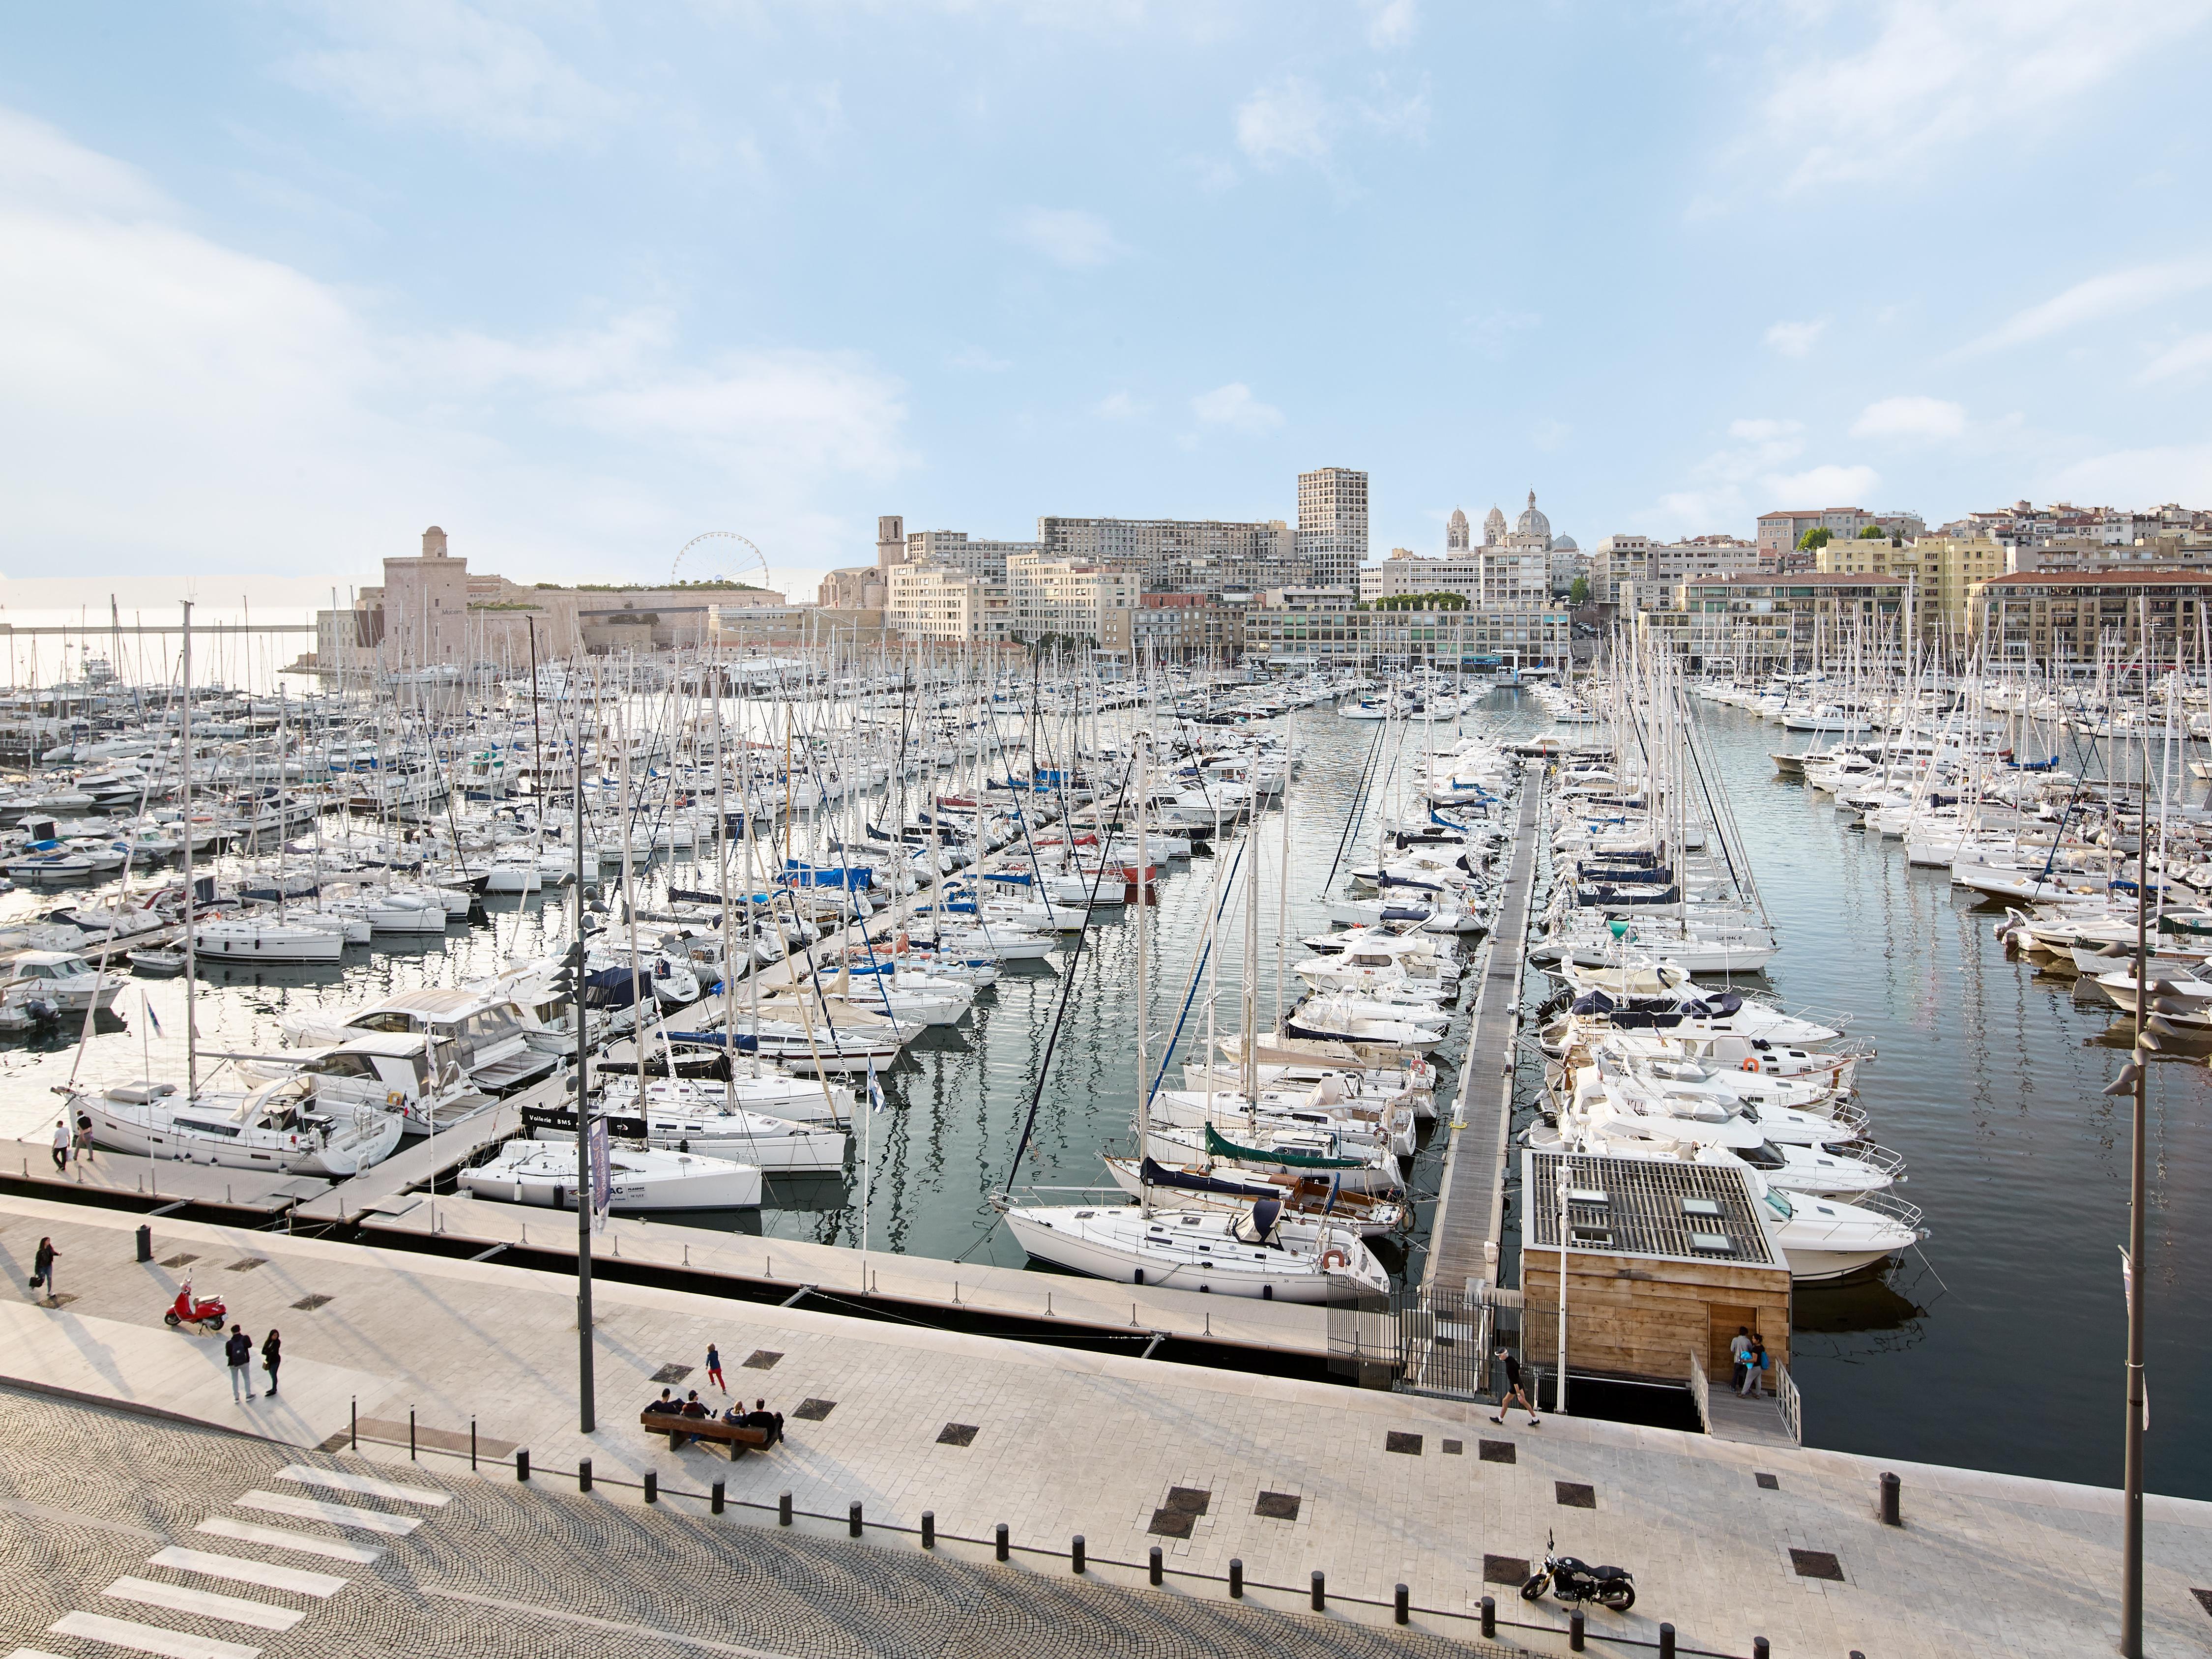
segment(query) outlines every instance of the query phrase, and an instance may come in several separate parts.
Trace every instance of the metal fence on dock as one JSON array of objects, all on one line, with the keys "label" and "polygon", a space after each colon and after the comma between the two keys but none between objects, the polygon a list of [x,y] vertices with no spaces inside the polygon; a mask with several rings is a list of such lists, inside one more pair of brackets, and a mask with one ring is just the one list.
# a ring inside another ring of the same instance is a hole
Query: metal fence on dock
[{"label": "metal fence on dock", "polygon": [[1495,1311],[1485,1297],[1439,1289],[1425,1291],[1410,1286],[1387,1294],[1347,1290],[1332,1298],[1329,1307],[1329,1365],[1332,1374],[1366,1387],[1472,1399],[1487,1389],[1488,1353]]}]

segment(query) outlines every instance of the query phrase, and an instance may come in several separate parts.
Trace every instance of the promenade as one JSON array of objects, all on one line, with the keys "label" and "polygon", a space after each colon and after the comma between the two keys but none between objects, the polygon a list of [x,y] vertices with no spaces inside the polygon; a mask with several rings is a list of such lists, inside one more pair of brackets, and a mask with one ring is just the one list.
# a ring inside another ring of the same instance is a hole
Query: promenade
[{"label": "promenade", "polygon": [[[866,1559],[926,1571],[914,1529],[933,1511],[944,1558],[1027,1581],[1069,1581],[1068,1540],[1084,1535],[1099,1586],[1121,1586],[1131,1607],[1228,1607],[1224,1578],[1234,1557],[1253,1588],[1244,1605],[1304,1619],[1311,1573],[1326,1573],[1328,1626],[1389,1630],[1394,1585],[1410,1586],[1414,1634],[1470,1641],[1481,1595],[1540,1629],[1502,1629],[1504,1639],[1537,1653],[1565,1650],[1562,1609],[1525,1609],[1508,1583],[1553,1531],[1563,1550],[1633,1570],[1640,1598],[1631,1615],[1590,1612],[1590,1650],[1648,1653],[1661,1619],[1677,1626],[1683,1650],[1747,1656],[1757,1635],[1784,1656],[2072,1656],[2106,1650],[2117,1623],[2118,1497],[2104,1490],[1569,1419],[1493,1426],[1478,1406],[1178,1365],[1075,1346],[1022,1344],[617,1283],[597,1286],[599,1428],[578,1432],[573,1279],[536,1271],[158,1218],[150,1264],[133,1259],[134,1216],[22,1198],[0,1198],[0,1255],[14,1290],[0,1304],[0,1380],[258,1435],[342,1467],[405,1462],[410,1411],[426,1474],[467,1488],[472,1419],[486,1481],[513,1488],[512,1448],[531,1451],[533,1492],[579,1514],[635,1506],[652,1473],[672,1512],[723,1480],[731,1507],[718,1524],[775,1535],[774,1504],[788,1490],[807,1529],[843,1534],[849,1505],[862,1506]],[[2212,1504],[2153,1498],[2148,1507],[2148,1644],[2158,1656],[2203,1653],[2212,1621],[2191,1590],[2212,1583]],[[785,1413],[789,1443],[733,1463],[700,1446],[676,1453],[638,1428],[636,1411],[664,1385],[720,1397],[702,1369],[708,1343],[719,1344],[732,1389]],[[232,1404],[212,1340],[166,1331],[159,1319],[186,1269],[258,1334],[280,1326],[288,1355],[281,1399]],[[60,1246],[62,1308],[37,1306],[21,1287],[41,1233]],[[1904,1528],[1879,1522],[1875,1482],[1885,1468],[1904,1478]],[[5,1632],[34,1651],[100,1652],[58,1644],[15,1612]],[[1151,1547],[1164,1550],[1166,1583],[1152,1589],[1143,1567]],[[532,1572],[532,1601],[560,1602],[560,1585]],[[1006,1524],[1013,1559],[999,1566],[987,1540]],[[359,1455],[341,1451],[356,1411],[366,1428]],[[1285,1629],[1276,1651],[1328,1651]],[[575,1491],[581,1458],[593,1462],[596,1491]],[[264,1642],[269,1653],[337,1650]],[[129,1474],[89,1466],[91,1484]]]}]

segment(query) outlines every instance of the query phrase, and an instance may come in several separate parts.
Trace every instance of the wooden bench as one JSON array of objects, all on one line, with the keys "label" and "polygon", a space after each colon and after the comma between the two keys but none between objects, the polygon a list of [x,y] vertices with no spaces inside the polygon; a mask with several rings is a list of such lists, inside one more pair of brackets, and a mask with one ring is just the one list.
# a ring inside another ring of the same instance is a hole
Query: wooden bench
[{"label": "wooden bench", "polygon": [[652,1431],[669,1434],[672,1450],[678,1449],[686,1438],[727,1444],[732,1462],[747,1449],[766,1449],[781,1437],[776,1426],[725,1422],[720,1416],[685,1417],[679,1413],[647,1410],[641,1413],[641,1425]]}]

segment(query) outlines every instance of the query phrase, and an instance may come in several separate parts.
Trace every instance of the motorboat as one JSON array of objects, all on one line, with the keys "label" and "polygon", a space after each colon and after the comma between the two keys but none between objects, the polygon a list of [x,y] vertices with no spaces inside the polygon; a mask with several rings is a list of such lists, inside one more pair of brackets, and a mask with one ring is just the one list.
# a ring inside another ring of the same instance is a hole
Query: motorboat
[{"label": "motorboat", "polygon": [[341,960],[347,941],[344,932],[273,917],[241,916],[194,922],[191,929],[193,954],[200,961],[242,961],[277,963],[336,963]]},{"label": "motorboat", "polygon": [[335,1114],[319,1109],[313,1081],[292,1076],[244,1091],[204,1090],[187,1101],[173,1084],[143,1082],[72,1092],[71,1108],[92,1119],[92,1139],[102,1148],[136,1156],[178,1160],[223,1168],[347,1179],[385,1159],[400,1143],[404,1122],[398,1113],[361,1104]]}]

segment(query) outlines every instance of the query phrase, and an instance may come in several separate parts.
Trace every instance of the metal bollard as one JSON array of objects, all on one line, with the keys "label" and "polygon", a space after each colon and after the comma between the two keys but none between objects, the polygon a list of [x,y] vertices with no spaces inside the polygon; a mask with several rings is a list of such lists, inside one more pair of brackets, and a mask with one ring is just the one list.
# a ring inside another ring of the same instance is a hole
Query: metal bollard
[{"label": "metal bollard", "polygon": [[862,1536],[864,1528],[862,1504],[859,1501],[853,1501],[848,1507],[848,1534],[851,1537],[859,1538]]},{"label": "metal bollard", "polygon": [[529,1449],[520,1447],[515,1453],[516,1474],[518,1481],[527,1482],[531,1478]]},{"label": "metal bollard", "polygon": [[710,1508],[712,1514],[719,1515],[724,1513],[726,1502],[726,1481],[717,1480],[711,1486]]},{"label": "metal bollard", "polygon": [[1756,1636],[1753,1638],[1752,1651],[1752,1659],[1770,1659],[1770,1646],[1767,1639],[1762,1636]]},{"label": "metal bollard", "polygon": [[1072,1540],[1071,1558],[1073,1573],[1078,1576],[1085,1575],[1085,1543],[1082,1534],[1075,1534]]},{"label": "metal bollard", "polygon": [[1569,1622],[1569,1644],[1571,1650],[1577,1652],[1585,1650],[1586,1615],[1583,1607],[1577,1606],[1571,1610]]},{"label": "metal bollard", "polygon": [[936,1546],[934,1511],[924,1510],[921,1521],[921,1547],[933,1550]]},{"label": "metal bollard", "polygon": [[151,1261],[153,1256],[150,1225],[142,1224],[136,1231],[136,1260],[142,1263]]},{"label": "metal bollard", "polygon": [[577,1473],[580,1492],[589,1492],[592,1488],[592,1460],[588,1457],[580,1458]]},{"label": "metal bollard", "polygon": [[1150,1584],[1160,1586],[1164,1581],[1164,1553],[1161,1547],[1151,1547],[1148,1559]]},{"label": "metal bollard", "polygon": [[349,1407],[349,1446],[352,1450],[358,1451],[358,1414],[357,1396],[353,1399]]},{"label": "metal bollard", "polygon": [[1901,1479],[1894,1473],[1884,1472],[1880,1478],[1880,1518],[1883,1523],[1893,1526],[1901,1526],[1900,1500],[1901,1495]]},{"label": "metal bollard", "polygon": [[1243,1599],[1244,1591],[1243,1577],[1243,1564],[1240,1558],[1232,1558],[1228,1565],[1228,1575],[1229,1594],[1232,1599]]},{"label": "metal bollard", "polygon": [[995,1528],[994,1539],[995,1544],[995,1559],[1002,1563],[1009,1560],[1009,1528],[1006,1523],[998,1523]]},{"label": "metal bollard", "polygon": [[471,1422],[470,1438],[470,1448],[471,1465],[472,1472],[477,1470],[478,1466],[477,1429],[477,1419],[472,1416]]},{"label": "metal bollard", "polygon": [[1486,1594],[1480,1599],[1480,1633],[1486,1638],[1494,1638],[1496,1634],[1496,1601],[1494,1596]]},{"label": "metal bollard", "polygon": [[779,1495],[778,1506],[778,1526],[787,1528],[793,1525],[793,1505],[792,1492],[785,1491]]},{"label": "metal bollard", "polygon": [[1394,1619],[1396,1625],[1404,1626],[1409,1624],[1410,1608],[1409,1605],[1410,1598],[1409,1587],[1402,1582],[1395,1586]]},{"label": "metal bollard", "polygon": [[1325,1573],[1316,1569],[1311,1575],[1310,1604],[1313,1610],[1318,1612],[1326,1610]]},{"label": "metal bollard", "polygon": [[416,1409],[410,1406],[410,1461],[416,1461]]},{"label": "metal bollard", "polygon": [[1658,1627],[1657,1642],[1658,1659],[1676,1659],[1676,1635],[1674,1626],[1669,1622],[1662,1622]]},{"label": "metal bollard", "polygon": [[656,1471],[649,1470],[643,1474],[643,1501],[649,1505],[658,1502],[658,1482]]}]

